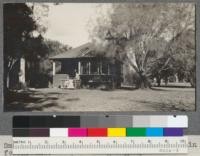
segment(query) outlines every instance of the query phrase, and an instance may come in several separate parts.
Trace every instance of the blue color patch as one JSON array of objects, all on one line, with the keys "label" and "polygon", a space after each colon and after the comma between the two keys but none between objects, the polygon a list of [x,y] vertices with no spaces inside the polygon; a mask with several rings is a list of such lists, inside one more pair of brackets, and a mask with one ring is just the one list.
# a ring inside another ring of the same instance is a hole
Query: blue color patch
[{"label": "blue color patch", "polygon": [[146,136],[163,136],[163,128],[146,128]]}]

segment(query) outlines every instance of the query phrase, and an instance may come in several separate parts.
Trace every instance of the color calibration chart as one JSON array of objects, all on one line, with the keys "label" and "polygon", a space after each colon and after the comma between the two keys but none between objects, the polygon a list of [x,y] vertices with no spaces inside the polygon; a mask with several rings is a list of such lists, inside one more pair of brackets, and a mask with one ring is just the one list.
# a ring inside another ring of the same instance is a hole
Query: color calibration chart
[{"label": "color calibration chart", "polygon": [[144,116],[140,115],[132,116],[124,115],[126,116],[117,116],[111,115],[113,116],[17,116],[13,117],[13,154],[17,155],[20,154],[163,154],[169,153],[173,154],[180,153],[187,153],[188,149],[188,145],[187,136],[184,136],[184,129],[188,127],[188,117],[183,115],[175,116],[168,116],[160,115]]}]

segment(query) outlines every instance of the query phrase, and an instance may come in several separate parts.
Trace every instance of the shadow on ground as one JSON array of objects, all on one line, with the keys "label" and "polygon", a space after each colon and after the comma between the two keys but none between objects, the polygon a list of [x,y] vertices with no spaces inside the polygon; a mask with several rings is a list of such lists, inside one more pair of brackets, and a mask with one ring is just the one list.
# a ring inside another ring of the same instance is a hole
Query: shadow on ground
[{"label": "shadow on ground", "polygon": [[151,108],[152,108],[156,111],[187,111],[191,108],[181,108],[180,105],[183,105],[179,103],[179,107],[177,106],[175,105],[177,104],[172,103],[168,103],[158,102],[152,101],[138,100],[140,101],[134,100],[130,100],[133,102],[137,102],[143,104],[147,104],[151,106]]},{"label": "shadow on ground", "polygon": [[[19,92],[9,91],[5,97],[4,104],[4,111],[43,111],[43,109],[51,107],[60,107],[56,101],[58,98],[58,95],[62,93],[53,92],[46,94],[42,93],[38,91],[28,90],[30,91],[25,91]],[[57,97],[52,97],[52,95],[57,96]]]},{"label": "shadow on ground", "polygon": [[132,90],[126,89],[119,89],[108,91],[104,91],[96,89],[91,90],[89,89],[83,89],[71,90],[50,88],[36,89],[32,89],[25,91],[13,91],[5,94],[4,111],[14,112],[18,111],[47,111],[51,112],[60,111],[120,111],[191,111],[195,110],[195,89],[191,88],[163,88],[165,87],[155,88],[150,89],[136,89]]}]

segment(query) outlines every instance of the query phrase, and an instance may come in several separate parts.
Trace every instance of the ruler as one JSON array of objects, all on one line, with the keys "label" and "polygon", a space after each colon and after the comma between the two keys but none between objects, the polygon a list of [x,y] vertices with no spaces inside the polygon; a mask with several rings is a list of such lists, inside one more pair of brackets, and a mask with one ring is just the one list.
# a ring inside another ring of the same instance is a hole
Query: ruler
[{"label": "ruler", "polygon": [[13,154],[171,154],[186,154],[188,151],[188,140],[186,135],[181,137],[165,137],[167,138],[159,137],[70,137],[66,137],[68,138],[62,137],[13,137]]}]

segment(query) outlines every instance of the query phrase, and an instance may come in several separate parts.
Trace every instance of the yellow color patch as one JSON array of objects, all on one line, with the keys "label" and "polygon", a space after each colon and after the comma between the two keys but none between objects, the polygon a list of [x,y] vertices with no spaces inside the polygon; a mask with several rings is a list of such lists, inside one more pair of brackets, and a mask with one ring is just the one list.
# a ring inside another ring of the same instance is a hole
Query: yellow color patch
[{"label": "yellow color patch", "polygon": [[126,128],[108,128],[107,133],[108,131],[108,137],[125,137],[126,135]]}]

